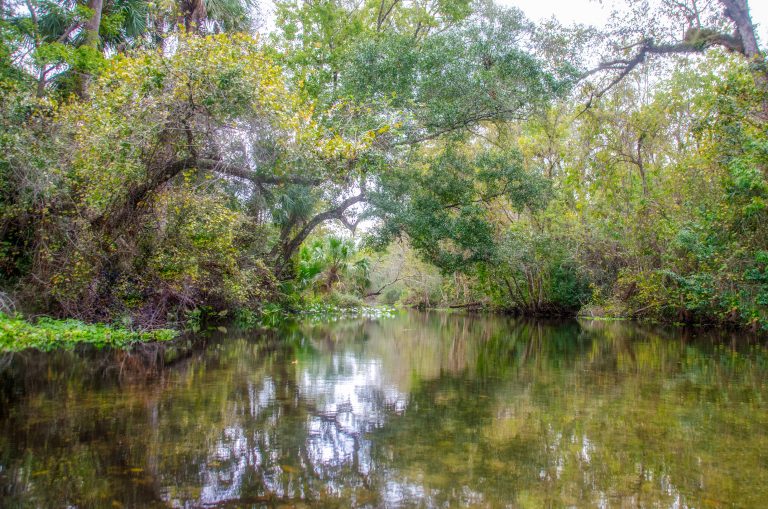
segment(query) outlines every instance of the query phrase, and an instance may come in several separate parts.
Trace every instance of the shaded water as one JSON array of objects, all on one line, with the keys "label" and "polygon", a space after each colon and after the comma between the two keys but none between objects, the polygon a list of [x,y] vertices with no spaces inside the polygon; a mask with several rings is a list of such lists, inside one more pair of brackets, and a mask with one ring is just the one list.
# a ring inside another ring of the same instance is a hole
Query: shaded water
[{"label": "shaded water", "polygon": [[495,317],[406,312],[392,319],[295,326],[269,336],[232,332],[210,339],[189,356],[167,366],[117,353],[15,355],[0,360],[0,507],[270,507],[274,506],[353,507],[768,507],[768,352],[764,345],[712,336],[608,322],[534,322]]}]

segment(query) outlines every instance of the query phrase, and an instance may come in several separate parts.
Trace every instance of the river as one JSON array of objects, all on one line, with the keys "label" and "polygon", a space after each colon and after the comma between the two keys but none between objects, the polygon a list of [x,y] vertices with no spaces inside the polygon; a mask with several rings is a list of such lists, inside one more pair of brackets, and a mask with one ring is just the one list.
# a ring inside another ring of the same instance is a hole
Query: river
[{"label": "river", "polygon": [[768,507],[768,349],[765,342],[730,334],[601,321],[532,321],[497,316],[403,311],[393,318],[294,324],[271,333],[214,332],[186,354],[165,364],[146,353],[98,352],[23,353],[0,359],[0,505],[4,507],[571,507]]}]

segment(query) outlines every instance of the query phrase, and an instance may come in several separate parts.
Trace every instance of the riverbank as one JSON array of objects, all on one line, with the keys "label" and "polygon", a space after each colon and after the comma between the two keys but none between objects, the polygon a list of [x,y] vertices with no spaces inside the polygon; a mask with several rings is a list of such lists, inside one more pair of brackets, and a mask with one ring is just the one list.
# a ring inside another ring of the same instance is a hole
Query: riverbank
[{"label": "riverbank", "polygon": [[[18,314],[12,316],[0,312],[0,353],[22,351],[28,349],[47,351],[58,349],[71,349],[81,343],[97,347],[127,348],[139,344],[163,342],[176,338],[184,332],[198,333],[207,330],[225,331],[220,313],[202,318],[185,326],[184,331],[170,328],[142,331],[133,331],[119,326],[101,323],[90,324],[74,319],[56,319],[42,317],[30,322]],[[322,322],[358,318],[387,318],[395,316],[399,308],[388,306],[370,306],[344,307],[314,303],[300,308],[290,309],[275,304],[267,306],[259,312],[239,310],[232,314],[230,322],[223,323],[228,326],[233,325],[238,329],[273,329],[292,320]],[[621,321],[672,326],[688,326],[701,327],[710,324],[697,324],[677,322],[668,322],[646,318],[595,313],[595,308],[583,308],[578,314],[532,314],[522,313],[517,310],[501,309],[485,306],[474,307],[453,306],[432,308],[428,310],[449,313],[477,313],[503,315],[528,316],[532,318],[567,318],[606,321]],[[731,324],[721,324],[714,327],[726,330],[740,330],[753,333],[765,333],[763,331],[745,327],[735,327]]]},{"label": "riverbank", "polygon": [[416,306],[412,308],[424,311],[435,311],[447,313],[474,313],[506,315],[524,318],[539,319],[580,319],[598,321],[623,321],[649,325],[657,325],[669,327],[712,328],[724,331],[748,333],[761,337],[768,337],[768,325],[758,320],[752,320],[748,322],[739,321],[733,317],[717,320],[713,318],[708,320],[703,318],[698,320],[682,317],[670,318],[635,312],[616,306],[600,306],[588,304],[576,311],[570,311],[566,310],[533,312],[517,308],[505,308],[482,303],[467,304],[426,307]]},{"label": "riverbank", "polygon": [[0,312],[0,352],[15,352],[31,348],[46,351],[57,349],[70,349],[79,344],[87,344],[98,347],[110,347],[123,348],[140,343],[169,341],[179,335],[178,331],[170,329],[160,329],[149,331],[132,331],[121,327],[105,324],[89,324],[73,319],[58,320],[47,317],[42,317],[33,322],[27,320],[20,315],[10,316]]},{"label": "riverbank", "polygon": [[[221,321],[226,314],[217,313],[210,316],[199,317],[185,325],[184,331],[168,328],[145,331],[134,331],[118,326],[101,323],[89,324],[75,319],[65,319],[59,320],[47,317],[41,317],[33,321],[27,320],[21,314],[10,315],[0,312],[0,353],[9,352],[16,352],[28,349],[47,351],[58,349],[71,349],[80,344],[86,344],[97,347],[127,348],[137,344],[170,341],[184,332],[200,333],[209,330],[226,330]],[[394,316],[397,310],[390,306],[378,306],[342,307],[331,305],[312,304],[301,308],[289,309],[276,305],[267,306],[259,312],[241,310],[234,313],[232,324],[239,329],[273,329],[291,320],[334,321],[345,318],[381,318]]]}]

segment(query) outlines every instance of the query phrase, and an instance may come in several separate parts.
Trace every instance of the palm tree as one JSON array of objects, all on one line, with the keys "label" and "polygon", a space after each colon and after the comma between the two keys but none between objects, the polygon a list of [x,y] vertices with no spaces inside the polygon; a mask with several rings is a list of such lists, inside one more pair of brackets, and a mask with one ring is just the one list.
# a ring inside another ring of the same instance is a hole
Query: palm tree
[{"label": "palm tree", "polygon": [[[28,72],[33,70],[38,92],[41,97],[51,85],[65,92],[74,90],[83,95],[90,75],[98,65],[98,51],[107,55],[123,52],[130,48],[162,46],[164,38],[181,24],[189,31],[214,32],[247,30],[255,17],[256,0],[178,0],[178,4],[170,9],[159,8],[144,0],[67,0],[45,1],[30,0],[13,9],[5,8],[3,14],[15,13],[7,19],[19,37],[22,48],[17,52],[15,66]],[[78,52],[68,53],[58,49],[61,45],[76,48]]]},{"label": "palm tree", "polygon": [[253,20],[256,4],[255,0],[179,0],[180,22],[187,31],[210,31],[215,33],[222,32],[247,30]]},{"label": "palm tree", "polygon": [[363,291],[369,284],[370,262],[365,258],[357,259],[358,251],[352,241],[332,236],[316,240],[308,245],[304,245],[299,252],[297,268],[297,279],[303,287],[307,287],[313,285],[323,293],[330,293],[335,287],[349,279],[349,284],[355,291]]},{"label": "palm tree", "polygon": [[[24,8],[17,9],[9,21],[19,35],[22,45],[27,48],[18,52],[16,66],[28,70],[34,69],[38,95],[43,95],[49,85],[83,93],[91,70],[98,64],[99,52],[114,53],[141,42],[146,31],[149,12],[148,3],[143,0],[88,0],[85,4],[87,10],[78,9],[81,2],[68,0],[42,2],[36,1],[24,2]],[[74,52],[61,52],[60,46],[76,48]],[[111,21],[107,24],[103,23],[104,18]]]}]

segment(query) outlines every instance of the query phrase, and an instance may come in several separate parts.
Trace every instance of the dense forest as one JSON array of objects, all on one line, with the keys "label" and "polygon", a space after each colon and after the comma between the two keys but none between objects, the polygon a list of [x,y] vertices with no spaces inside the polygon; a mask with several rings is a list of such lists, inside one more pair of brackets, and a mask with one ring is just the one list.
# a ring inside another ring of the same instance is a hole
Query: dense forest
[{"label": "dense forest", "polygon": [[578,314],[768,328],[768,64],[745,0],[628,1],[617,4],[606,28],[530,22],[520,10],[484,0],[276,0],[271,14],[251,0],[2,0],[0,14],[0,311],[120,324],[134,330],[184,326],[206,315],[257,315],[321,304],[347,308],[368,302],[429,307],[474,307],[531,314]]}]

